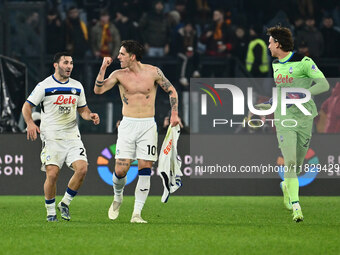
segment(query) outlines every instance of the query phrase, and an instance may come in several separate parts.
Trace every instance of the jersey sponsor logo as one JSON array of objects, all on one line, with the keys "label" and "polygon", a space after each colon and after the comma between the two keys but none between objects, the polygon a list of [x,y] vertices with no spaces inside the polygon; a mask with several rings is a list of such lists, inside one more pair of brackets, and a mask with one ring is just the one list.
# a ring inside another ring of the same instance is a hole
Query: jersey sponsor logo
[{"label": "jersey sponsor logo", "polygon": [[52,94],[56,92],[58,90],[56,89],[55,89],[51,91]]},{"label": "jersey sponsor logo", "polygon": [[313,64],[311,68],[313,71],[317,72],[318,71],[318,67],[317,69],[316,65]]},{"label": "jersey sponsor logo", "polygon": [[71,107],[69,106],[59,106],[59,114],[69,114],[71,111]]},{"label": "jersey sponsor logo", "polygon": [[280,69],[277,69],[273,72],[276,72]]},{"label": "jersey sponsor logo", "polygon": [[165,155],[169,155],[167,154],[171,151],[172,145],[172,139],[171,139],[166,147],[163,152],[164,152]]},{"label": "jersey sponsor logo", "polygon": [[64,104],[75,104],[76,102],[76,98],[71,97],[73,96],[66,97],[62,95],[59,95],[57,99],[53,104],[61,105]]},{"label": "jersey sponsor logo", "polygon": [[288,83],[293,83],[293,77],[290,77],[287,75],[283,77],[282,74],[280,74],[276,77],[275,82],[276,84],[280,84],[283,83],[281,84]]}]

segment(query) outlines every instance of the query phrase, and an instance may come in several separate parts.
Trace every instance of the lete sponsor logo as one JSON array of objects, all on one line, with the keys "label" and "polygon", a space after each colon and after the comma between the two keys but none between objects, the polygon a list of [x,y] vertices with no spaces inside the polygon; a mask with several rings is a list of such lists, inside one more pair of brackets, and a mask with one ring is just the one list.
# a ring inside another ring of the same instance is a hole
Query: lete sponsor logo
[{"label": "lete sponsor logo", "polygon": [[[288,75],[284,76],[281,75],[283,74],[280,74],[276,77],[275,82],[276,84],[280,84],[293,83],[293,79],[294,81],[293,77],[289,77]],[[290,70],[289,68],[289,72],[292,73],[293,71],[292,67]]]},{"label": "lete sponsor logo", "polygon": [[75,104],[76,102],[76,98],[74,98],[71,96],[67,96],[59,95],[57,99],[53,104],[59,105],[66,104]]}]

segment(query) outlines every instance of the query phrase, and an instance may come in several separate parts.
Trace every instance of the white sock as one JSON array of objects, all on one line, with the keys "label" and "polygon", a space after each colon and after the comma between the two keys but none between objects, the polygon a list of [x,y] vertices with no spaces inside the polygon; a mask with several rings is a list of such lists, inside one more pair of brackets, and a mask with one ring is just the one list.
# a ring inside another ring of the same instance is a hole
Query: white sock
[{"label": "white sock", "polygon": [[148,196],[150,188],[150,181],[151,169],[149,168],[146,168],[139,170],[139,178],[136,186],[135,193],[135,201],[133,214],[141,214],[141,212]]},{"label": "white sock", "polygon": [[123,192],[126,182],[127,179],[126,176],[121,178],[122,177],[117,177],[115,173],[113,175],[113,181],[114,197],[114,201],[120,202],[121,203],[123,199]]},{"label": "white sock", "polygon": [[55,198],[51,199],[49,199],[49,200],[45,198],[45,206],[47,211],[47,215],[56,215]]},{"label": "white sock", "polygon": [[71,202],[77,193],[78,192],[71,189],[68,187],[65,193],[63,198],[62,198],[61,202],[65,203],[68,207],[69,206]]}]

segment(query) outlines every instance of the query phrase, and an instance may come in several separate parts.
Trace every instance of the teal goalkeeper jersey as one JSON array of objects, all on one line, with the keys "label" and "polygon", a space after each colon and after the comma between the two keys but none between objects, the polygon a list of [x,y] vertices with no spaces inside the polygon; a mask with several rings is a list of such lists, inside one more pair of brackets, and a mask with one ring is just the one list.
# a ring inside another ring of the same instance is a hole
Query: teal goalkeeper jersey
[{"label": "teal goalkeeper jersey", "polygon": [[[294,105],[286,109],[286,115],[281,115],[281,88],[301,88],[308,89],[311,93],[312,96],[327,91],[329,87],[328,83],[323,74],[318,68],[312,59],[308,57],[302,56],[294,52],[289,52],[289,54],[284,58],[280,60],[274,60],[272,65],[273,67],[273,73],[278,95],[278,104],[273,116],[280,121],[289,119],[293,119],[299,122],[313,118],[317,115],[317,109],[313,99],[312,99],[302,105],[313,115],[306,116],[301,110]],[[279,130],[281,125],[276,125]]]}]

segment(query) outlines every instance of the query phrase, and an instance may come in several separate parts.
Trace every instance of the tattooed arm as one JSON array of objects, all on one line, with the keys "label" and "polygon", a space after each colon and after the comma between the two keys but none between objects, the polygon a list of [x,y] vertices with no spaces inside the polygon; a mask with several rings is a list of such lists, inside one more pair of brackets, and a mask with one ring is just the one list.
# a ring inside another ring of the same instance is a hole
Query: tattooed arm
[{"label": "tattooed arm", "polygon": [[157,69],[157,77],[156,82],[165,92],[169,94],[169,98],[171,107],[171,115],[170,122],[171,126],[176,126],[178,123],[179,125],[178,108],[178,97],[177,92],[173,85],[170,82],[164,75],[162,71],[158,68]]},{"label": "tattooed arm", "polygon": [[112,62],[112,58],[110,57],[104,57],[102,65],[98,74],[97,78],[95,82],[94,91],[95,94],[102,94],[109,90],[115,85],[118,83],[118,80],[116,76],[117,75],[117,71],[112,72],[108,78],[106,79],[104,79],[105,73],[107,68]]}]

